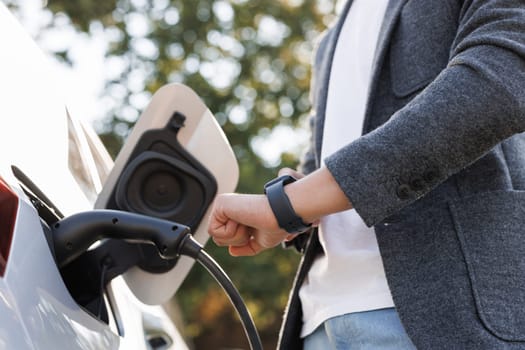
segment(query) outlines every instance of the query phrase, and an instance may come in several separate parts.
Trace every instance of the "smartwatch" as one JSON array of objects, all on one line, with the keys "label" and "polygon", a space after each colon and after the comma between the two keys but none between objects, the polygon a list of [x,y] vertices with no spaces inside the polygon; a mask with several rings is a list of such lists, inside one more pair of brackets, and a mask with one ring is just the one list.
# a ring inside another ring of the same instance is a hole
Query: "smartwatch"
[{"label": "smartwatch", "polygon": [[264,191],[268,199],[269,203],[278,223],[279,227],[292,234],[295,234],[304,232],[311,228],[311,224],[304,223],[301,217],[299,217],[293,208],[284,190],[284,186],[288,184],[296,181],[296,179],[289,175],[284,175],[270,181],[264,185]]}]

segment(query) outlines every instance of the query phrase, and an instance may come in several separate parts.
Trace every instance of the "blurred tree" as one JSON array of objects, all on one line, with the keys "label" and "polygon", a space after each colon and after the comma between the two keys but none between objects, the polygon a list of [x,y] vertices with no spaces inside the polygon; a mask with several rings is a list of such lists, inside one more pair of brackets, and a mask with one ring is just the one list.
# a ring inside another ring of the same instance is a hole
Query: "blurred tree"
[{"label": "blurred tree", "polygon": [[[264,183],[275,176],[277,169],[284,166],[295,167],[298,155],[307,142],[302,126],[310,107],[308,96],[311,57],[314,40],[334,18],[334,0],[108,0],[104,1],[82,0],[48,0],[47,7],[53,14],[46,25],[48,29],[66,25],[74,27],[76,32],[91,35],[103,33],[108,43],[106,62],[107,69],[105,90],[100,103],[108,114],[98,131],[112,154],[116,155],[129,131],[154,92],[164,84],[172,82],[184,83],[196,91],[214,114],[228,136],[240,164],[239,192],[260,192]],[[283,309],[299,255],[277,249],[266,252],[254,258],[230,258],[225,249],[210,244],[208,248],[236,283],[255,318],[266,348],[274,348]],[[208,275],[199,268],[194,268],[176,296],[185,314],[188,333],[198,349],[204,349],[246,346],[235,315],[226,298]],[[62,61],[71,62],[70,52],[66,49],[54,52]],[[16,1],[2,0],[12,6]]]}]

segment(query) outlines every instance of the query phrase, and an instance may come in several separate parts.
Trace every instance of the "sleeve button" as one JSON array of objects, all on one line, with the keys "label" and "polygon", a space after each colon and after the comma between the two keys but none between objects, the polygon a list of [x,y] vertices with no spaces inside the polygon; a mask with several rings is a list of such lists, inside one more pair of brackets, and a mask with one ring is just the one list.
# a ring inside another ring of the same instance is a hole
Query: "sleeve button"
[{"label": "sleeve button", "polygon": [[398,197],[403,200],[409,199],[410,197],[411,191],[410,187],[406,184],[403,184],[399,185],[396,192]]},{"label": "sleeve button", "polygon": [[420,191],[424,189],[425,187],[425,181],[420,177],[416,177],[410,180],[410,188],[415,191]]},{"label": "sleeve button", "polygon": [[437,179],[438,175],[438,172],[435,170],[427,170],[423,175],[423,179],[427,182],[432,182]]}]

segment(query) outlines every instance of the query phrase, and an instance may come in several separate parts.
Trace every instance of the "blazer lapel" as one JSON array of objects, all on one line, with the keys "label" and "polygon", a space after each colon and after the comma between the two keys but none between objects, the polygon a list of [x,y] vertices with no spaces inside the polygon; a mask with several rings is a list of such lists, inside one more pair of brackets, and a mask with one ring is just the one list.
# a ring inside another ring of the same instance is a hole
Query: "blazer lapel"
[{"label": "blazer lapel", "polygon": [[403,6],[408,0],[390,0],[388,4],[380,31],[373,64],[372,69],[372,79],[370,85],[366,110],[362,133],[364,134],[368,132],[371,107],[373,103],[374,98],[378,84],[378,79],[390,42],[396,24]]},{"label": "blazer lapel", "polygon": [[321,55],[316,56],[316,62],[315,67],[317,70],[315,75],[322,77],[316,84],[320,84],[314,88],[320,90],[314,94],[318,96],[318,99],[316,109],[316,124],[314,140],[315,140],[316,161],[316,165],[320,167],[320,158],[326,109],[328,94],[329,81],[330,77],[333,59],[338,39],[345,19],[354,0],[347,0],[345,5],[334,27],[328,31],[327,36],[323,39],[326,40],[326,49],[321,52]]}]

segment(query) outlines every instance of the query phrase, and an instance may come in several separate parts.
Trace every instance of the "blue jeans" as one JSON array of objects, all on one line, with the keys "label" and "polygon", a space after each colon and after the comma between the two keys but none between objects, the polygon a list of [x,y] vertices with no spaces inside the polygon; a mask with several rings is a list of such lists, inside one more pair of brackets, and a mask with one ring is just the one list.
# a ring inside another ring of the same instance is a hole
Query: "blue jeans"
[{"label": "blue jeans", "polygon": [[306,337],[304,341],[304,350],[405,350],[416,349],[406,333],[394,308],[383,309],[346,314],[329,319],[322,324],[311,334]]}]

